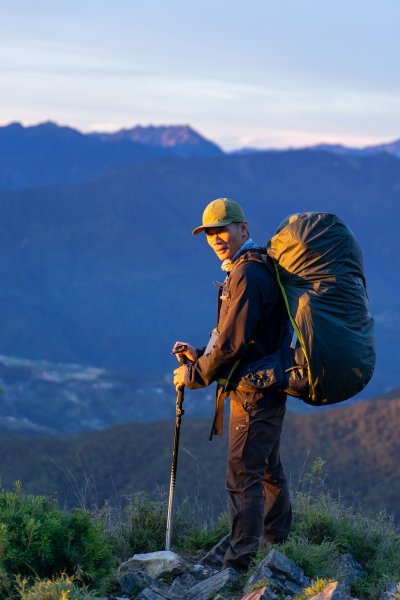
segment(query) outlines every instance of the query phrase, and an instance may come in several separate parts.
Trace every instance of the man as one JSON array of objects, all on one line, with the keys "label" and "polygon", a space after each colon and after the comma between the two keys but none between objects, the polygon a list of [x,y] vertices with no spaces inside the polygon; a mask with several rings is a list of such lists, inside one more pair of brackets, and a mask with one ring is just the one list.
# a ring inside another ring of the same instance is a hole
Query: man
[{"label": "man", "polygon": [[[231,567],[241,572],[246,570],[262,539],[277,543],[283,542],[289,534],[292,518],[288,487],[281,463],[279,449],[286,397],[283,392],[251,389],[239,385],[240,375],[255,361],[278,350],[287,326],[287,321],[280,291],[271,267],[262,255],[262,249],[249,238],[247,221],[239,204],[227,198],[220,198],[210,203],[203,212],[202,225],[193,230],[194,236],[204,231],[208,243],[222,262],[221,268],[228,274],[219,291],[218,308],[218,323],[206,348],[200,350],[187,343],[183,353],[190,362],[174,370],[174,383],[177,389],[183,385],[193,389],[207,386],[215,381],[219,381],[217,388],[217,404],[213,427],[213,433],[222,434],[223,398],[229,394],[230,400],[229,442],[226,486],[232,517],[230,544],[224,558],[224,567]],[[184,342],[176,342],[176,347]]]}]

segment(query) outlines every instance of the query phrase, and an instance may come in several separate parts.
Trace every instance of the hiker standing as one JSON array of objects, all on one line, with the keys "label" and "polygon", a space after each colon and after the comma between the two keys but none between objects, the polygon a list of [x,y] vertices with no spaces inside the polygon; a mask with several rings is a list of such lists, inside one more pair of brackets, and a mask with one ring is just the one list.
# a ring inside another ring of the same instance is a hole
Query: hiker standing
[{"label": "hiker standing", "polygon": [[221,269],[226,272],[225,282],[219,287],[218,302],[218,322],[206,347],[200,350],[187,343],[184,354],[190,362],[174,370],[174,383],[177,390],[182,384],[191,389],[202,388],[217,380],[217,401],[212,433],[222,434],[223,404],[226,396],[230,398],[229,439],[226,486],[232,518],[230,544],[224,558],[224,568],[231,567],[239,571],[247,570],[252,557],[258,549],[261,539],[276,543],[283,542],[288,536],[292,520],[292,514],[288,487],[280,460],[280,438],[285,411],[286,395],[279,391],[244,391],[236,387],[241,370],[249,364],[277,350],[282,340],[287,325],[285,309],[276,278],[263,258],[261,248],[249,238],[248,225],[240,205],[226,197],[210,202],[203,214],[202,225],[193,230],[194,235],[204,231],[208,243],[222,262]]}]

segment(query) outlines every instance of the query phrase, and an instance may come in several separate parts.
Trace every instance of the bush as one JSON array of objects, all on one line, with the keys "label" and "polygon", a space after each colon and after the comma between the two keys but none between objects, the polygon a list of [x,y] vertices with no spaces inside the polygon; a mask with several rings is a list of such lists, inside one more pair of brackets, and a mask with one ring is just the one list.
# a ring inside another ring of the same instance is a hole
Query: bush
[{"label": "bush", "polygon": [[76,586],[72,577],[64,575],[57,579],[45,580],[36,580],[33,585],[29,586],[27,580],[21,579],[17,579],[17,586],[20,600],[93,600],[93,596],[89,595],[87,591]]},{"label": "bush", "polygon": [[311,577],[321,576],[335,579],[338,574],[335,570],[335,560],[341,554],[349,552],[361,565],[366,575],[354,584],[352,590],[356,596],[367,599],[375,600],[386,583],[391,580],[400,581],[400,535],[396,529],[393,520],[382,514],[372,518],[334,499],[328,493],[321,493],[315,499],[311,495],[297,492],[293,501],[294,514],[293,530],[287,542],[280,549],[294,561]]},{"label": "bush", "polygon": [[98,584],[110,571],[114,563],[110,546],[100,524],[93,521],[90,514],[86,511],[79,509],[70,512],[59,509],[56,502],[40,496],[24,496],[17,484],[15,492],[0,491],[0,597],[13,590],[15,577],[19,575],[26,578],[49,578],[65,573],[69,575],[78,574],[82,582],[90,583],[94,581]]}]

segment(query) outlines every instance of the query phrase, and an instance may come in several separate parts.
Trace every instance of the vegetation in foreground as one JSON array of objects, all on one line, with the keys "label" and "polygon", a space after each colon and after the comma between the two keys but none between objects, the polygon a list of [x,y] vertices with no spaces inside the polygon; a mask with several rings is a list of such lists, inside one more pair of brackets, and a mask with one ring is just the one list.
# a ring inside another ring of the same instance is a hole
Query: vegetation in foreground
[{"label": "vegetation in foreground", "polygon": [[[0,597],[15,600],[84,600],[109,593],[120,592],[115,578],[118,564],[137,552],[149,552],[163,549],[165,541],[166,498],[162,496],[153,497],[140,493],[130,497],[125,508],[117,510],[106,505],[100,510],[60,510],[55,502],[44,497],[24,495],[18,483],[13,492],[0,490]],[[308,490],[298,490],[294,495],[294,521],[293,530],[287,542],[278,549],[295,561],[312,580],[312,586],[296,600],[303,600],[320,589],[323,583],[337,579],[337,561],[340,555],[350,553],[362,566],[364,573],[353,586],[352,593],[362,600],[375,600],[389,581],[400,581],[400,535],[391,519],[382,514],[372,518],[334,498],[321,489],[317,492],[312,480],[321,465],[317,465],[310,477]],[[174,519],[173,544],[176,552],[195,560],[222,537],[229,530],[229,518],[225,512],[214,523],[187,500],[175,510]],[[270,549],[266,547],[259,551],[258,559],[262,559]]]}]

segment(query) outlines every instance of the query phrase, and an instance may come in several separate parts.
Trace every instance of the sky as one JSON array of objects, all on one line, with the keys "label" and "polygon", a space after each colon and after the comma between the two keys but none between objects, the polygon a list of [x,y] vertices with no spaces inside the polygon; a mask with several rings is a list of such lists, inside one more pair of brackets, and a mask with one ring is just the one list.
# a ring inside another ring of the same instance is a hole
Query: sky
[{"label": "sky", "polygon": [[30,125],[49,120],[85,131],[112,131],[137,125],[167,125],[188,124],[227,151],[243,147],[268,148],[300,147],[319,143],[341,143],[358,147],[400,139],[400,0],[273,0],[86,0],[52,1],[0,0],[0,126],[15,121]]}]

